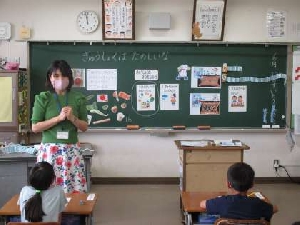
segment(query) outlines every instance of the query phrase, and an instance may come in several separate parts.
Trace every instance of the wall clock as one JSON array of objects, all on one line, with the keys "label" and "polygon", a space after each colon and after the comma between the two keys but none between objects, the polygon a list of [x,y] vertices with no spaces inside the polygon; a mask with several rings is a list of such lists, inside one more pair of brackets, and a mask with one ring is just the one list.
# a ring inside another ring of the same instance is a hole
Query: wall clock
[{"label": "wall clock", "polygon": [[11,37],[11,24],[7,22],[0,22],[0,40],[9,40]]},{"label": "wall clock", "polygon": [[84,33],[91,33],[95,31],[98,27],[99,21],[97,13],[93,11],[81,11],[77,17],[77,25],[80,31]]}]

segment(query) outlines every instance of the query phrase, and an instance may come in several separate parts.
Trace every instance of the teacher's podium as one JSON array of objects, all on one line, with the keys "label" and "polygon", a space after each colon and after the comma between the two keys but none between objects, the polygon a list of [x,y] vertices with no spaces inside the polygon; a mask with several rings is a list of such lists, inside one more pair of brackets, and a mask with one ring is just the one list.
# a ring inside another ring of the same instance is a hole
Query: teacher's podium
[{"label": "teacher's podium", "polygon": [[227,169],[234,163],[243,161],[243,156],[244,150],[250,149],[250,147],[239,141],[225,142],[219,142],[211,140],[175,140],[175,144],[179,150],[180,166],[180,185],[182,191],[191,192],[205,191],[218,192],[227,191]]}]

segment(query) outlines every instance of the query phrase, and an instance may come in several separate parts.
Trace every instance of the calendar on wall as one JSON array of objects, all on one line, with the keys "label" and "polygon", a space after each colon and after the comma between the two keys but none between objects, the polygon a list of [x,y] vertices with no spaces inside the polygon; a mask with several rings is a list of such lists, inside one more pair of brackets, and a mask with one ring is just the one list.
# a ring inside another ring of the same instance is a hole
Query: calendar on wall
[{"label": "calendar on wall", "polygon": [[222,40],[223,36],[225,21],[225,12],[227,0],[194,0],[193,20],[192,27],[192,41],[203,40]]},{"label": "calendar on wall", "polygon": [[135,0],[102,0],[102,32],[103,40],[135,40],[135,30],[134,32],[135,24]]}]

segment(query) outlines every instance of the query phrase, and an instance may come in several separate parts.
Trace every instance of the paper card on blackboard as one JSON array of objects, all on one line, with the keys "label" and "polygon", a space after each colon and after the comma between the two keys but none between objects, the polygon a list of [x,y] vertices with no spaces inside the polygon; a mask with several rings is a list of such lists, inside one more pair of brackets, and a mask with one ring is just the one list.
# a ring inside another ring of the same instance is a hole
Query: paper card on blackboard
[{"label": "paper card on blackboard", "polygon": [[74,86],[72,87],[85,87],[85,69],[77,68],[72,68],[72,73],[74,82]]},{"label": "paper card on blackboard", "polygon": [[220,93],[190,93],[190,115],[219,115],[220,113]]},{"label": "paper card on blackboard", "polygon": [[86,73],[87,81],[87,90],[117,90],[117,69],[87,69],[87,75]]},{"label": "paper card on blackboard", "polygon": [[158,70],[135,70],[135,80],[158,80]]},{"label": "paper card on blackboard", "polygon": [[245,85],[241,86],[228,86],[228,112],[247,112],[247,86]]},{"label": "paper card on blackboard", "polygon": [[191,87],[194,88],[221,88],[221,72],[222,68],[220,67],[192,67],[191,78]]},{"label": "paper card on blackboard", "polygon": [[136,86],[137,94],[137,110],[140,111],[150,111],[155,110],[155,95],[156,97],[155,90],[155,86],[154,84],[150,84],[148,85],[138,85]]},{"label": "paper card on blackboard", "polygon": [[160,110],[179,110],[179,84],[160,84]]}]

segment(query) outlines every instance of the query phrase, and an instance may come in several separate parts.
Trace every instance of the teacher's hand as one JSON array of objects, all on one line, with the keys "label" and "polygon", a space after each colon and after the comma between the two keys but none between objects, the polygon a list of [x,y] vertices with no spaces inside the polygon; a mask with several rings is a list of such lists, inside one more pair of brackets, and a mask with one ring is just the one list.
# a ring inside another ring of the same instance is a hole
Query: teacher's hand
[{"label": "teacher's hand", "polygon": [[62,110],[65,114],[67,119],[71,121],[75,120],[74,119],[73,110],[72,112],[72,107],[68,106],[64,107],[63,106]]},{"label": "teacher's hand", "polygon": [[58,116],[57,115],[58,121],[56,122],[60,122],[65,120],[66,118],[66,114],[63,110],[63,108]]}]

